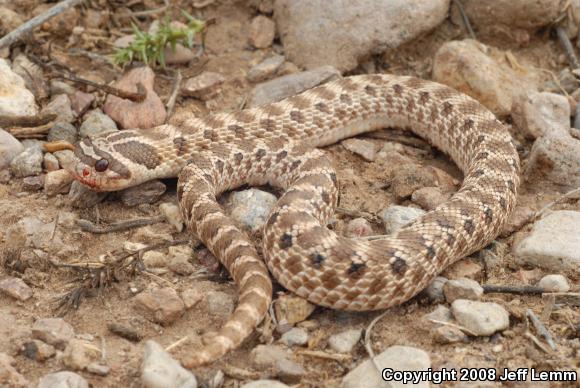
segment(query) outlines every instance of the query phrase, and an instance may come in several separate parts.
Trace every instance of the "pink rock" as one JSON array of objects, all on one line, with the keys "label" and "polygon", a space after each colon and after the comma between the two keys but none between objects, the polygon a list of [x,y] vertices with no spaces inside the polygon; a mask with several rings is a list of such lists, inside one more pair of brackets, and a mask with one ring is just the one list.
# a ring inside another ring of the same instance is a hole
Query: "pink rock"
[{"label": "pink rock", "polygon": [[90,107],[95,98],[93,94],[85,93],[77,89],[73,94],[69,96],[71,101],[72,108],[78,117],[82,116]]},{"label": "pink rock", "polygon": [[137,84],[141,82],[147,93],[147,97],[142,103],[135,102],[112,95],[108,95],[104,107],[104,112],[110,117],[122,128],[151,128],[164,123],[166,118],[166,110],[161,100],[154,90],[154,81],[155,73],[148,67],[142,67],[131,70],[112,86],[128,91],[137,92]]}]

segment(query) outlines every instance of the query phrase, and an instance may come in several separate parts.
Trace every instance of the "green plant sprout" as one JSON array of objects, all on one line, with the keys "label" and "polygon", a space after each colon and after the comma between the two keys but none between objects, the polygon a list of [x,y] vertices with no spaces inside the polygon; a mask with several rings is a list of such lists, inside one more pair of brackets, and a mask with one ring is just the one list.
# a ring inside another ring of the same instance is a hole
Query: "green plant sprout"
[{"label": "green plant sprout", "polygon": [[153,33],[143,32],[132,22],[132,26],[135,36],[133,40],[127,47],[117,49],[113,55],[113,59],[115,63],[122,66],[135,60],[139,60],[151,66],[158,64],[165,69],[165,59],[164,50],[168,43],[174,52],[177,42],[189,48],[193,47],[195,34],[203,31],[205,24],[203,21],[196,19],[185,11],[181,12],[187,20],[187,27],[183,28],[175,28],[170,25],[170,21],[167,15],[161,23],[157,31]]}]

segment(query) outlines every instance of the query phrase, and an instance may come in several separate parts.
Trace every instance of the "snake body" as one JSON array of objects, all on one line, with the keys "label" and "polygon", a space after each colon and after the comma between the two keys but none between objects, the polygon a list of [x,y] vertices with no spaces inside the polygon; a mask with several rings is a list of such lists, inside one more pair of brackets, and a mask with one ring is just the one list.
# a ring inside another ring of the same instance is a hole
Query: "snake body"
[{"label": "snake body", "polygon": [[[278,102],[238,112],[213,114],[203,118],[188,117],[178,123],[145,130],[127,130],[93,140],[84,139],[75,150],[77,160],[72,172],[79,181],[97,190],[116,190],[156,178],[179,176],[178,197],[182,213],[190,229],[227,268],[239,289],[239,303],[229,320],[205,346],[183,361],[186,366],[191,367],[211,362],[237,346],[249,335],[264,317],[271,301],[272,288],[268,269],[284,287],[316,304],[336,309],[356,311],[384,309],[404,302],[414,296],[448,265],[483,247],[495,238],[514,207],[519,179],[519,158],[511,137],[505,126],[475,100],[446,86],[417,78],[387,75],[361,75],[336,80]],[[463,184],[450,200],[404,227],[392,236],[370,241],[342,237],[325,227],[338,199],[337,180],[330,163],[316,147],[328,145],[348,137],[385,127],[408,128],[449,155],[465,174]],[[252,242],[223,212],[216,200],[218,194],[244,184],[256,185],[269,184],[286,189],[264,226],[263,251],[266,266],[260,258]]]}]

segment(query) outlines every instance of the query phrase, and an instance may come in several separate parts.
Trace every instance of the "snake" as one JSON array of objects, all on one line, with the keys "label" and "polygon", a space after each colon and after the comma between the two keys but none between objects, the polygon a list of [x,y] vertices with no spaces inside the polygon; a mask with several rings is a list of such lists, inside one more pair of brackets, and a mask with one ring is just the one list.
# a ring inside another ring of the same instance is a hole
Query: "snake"
[{"label": "snake", "polygon": [[[203,344],[182,359],[182,365],[192,368],[213,362],[239,346],[264,319],[272,299],[272,275],[284,288],[317,305],[333,309],[352,311],[381,310],[404,303],[428,286],[433,279],[449,265],[489,244],[499,233],[515,206],[519,182],[520,162],[516,147],[507,127],[475,99],[448,86],[415,77],[384,74],[350,76],[334,80],[276,102],[233,112],[212,113],[200,118],[188,113],[171,123],[147,129],[128,129],[92,139],[86,138],[75,147],[74,160],[69,170],[80,183],[96,191],[115,191],[159,178],[178,177],[177,197],[183,218],[192,234],[199,238],[227,269],[237,287],[238,303],[223,326],[208,336]],[[337,175],[332,164],[320,148],[359,134],[388,127],[410,130],[449,156],[464,174],[461,187],[445,202],[409,223],[393,234],[374,239],[348,238],[327,227],[339,199]],[[254,242],[225,212],[217,201],[219,194],[244,185],[269,185],[281,189],[282,193],[263,226],[261,257]]]}]

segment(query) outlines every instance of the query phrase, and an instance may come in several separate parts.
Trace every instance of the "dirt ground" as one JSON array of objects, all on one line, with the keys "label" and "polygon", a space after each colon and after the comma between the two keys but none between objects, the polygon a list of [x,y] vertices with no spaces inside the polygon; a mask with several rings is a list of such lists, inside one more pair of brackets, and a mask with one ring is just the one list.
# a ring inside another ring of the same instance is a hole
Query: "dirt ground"
[{"label": "dirt ground", "polygon": [[[502,334],[489,337],[470,338],[468,342],[450,345],[435,344],[430,335],[430,327],[420,318],[434,309],[434,305],[419,296],[401,306],[390,309],[374,328],[371,337],[372,347],[377,353],[393,345],[407,345],[422,349],[430,354],[433,368],[452,367],[534,367],[542,369],[578,368],[579,343],[568,331],[572,319],[578,325],[578,311],[565,309],[553,314],[547,324],[559,344],[557,352],[545,354],[524,335],[527,329],[525,312],[528,307],[540,315],[545,305],[540,296],[491,294],[482,299],[502,304],[511,314],[511,328]],[[205,291],[222,291],[234,296],[236,289],[224,274],[180,276],[168,271],[157,276],[141,274],[114,283],[99,295],[95,292],[83,299],[78,310],[71,310],[64,317],[74,328],[77,334],[91,335],[95,344],[106,349],[106,364],[112,368],[105,378],[79,371],[94,387],[140,386],[139,372],[143,342],[132,343],[109,332],[106,324],[113,322],[129,323],[147,339],[153,339],[165,347],[187,336],[194,339],[175,348],[172,353],[176,359],[198,344],[200,334],[215,330],[226,321],[227,315],[210,315],[202,303],[188,311],[174,323],[164,327],[147,320],[132,308],[131,300],[137,292],[149,288],[151,282],[185,291],[195,283]],[[258,11],[243,1],[217,1],[214,5],[195,11],[194,16],[216,20],[207,30],[205,69],[221,73],[227,78],[220,95],[207,105],[196,99],[179,97],[175,111],[189,110],[200,116],[212,112],[237,110],[253,87],[245,78],[249,69],[272,52],[272,48],[255,50],[248,47],[249,22]],[[33,383],[45,374],[61,370],[63,365],[54,357],[42,363],[24,357],[19,350],[22,343],[30,338],[30,328],[36,319],[55,316],[56,298],[75,285],[75,271],[51,266],[48,257],[35,257],[22,272],[0,267],[0,276],[9,275],[21,277],[33,288],[34,298],[25,302],[17,302],[6,296],[0,296],[0,349],[16,358],[18,371]],[[154,215],[158,212],[156,204],[129,208],[113,198],[89,209],[72,209],[65,194],[48,198],[43,192],[23,194],[22,180],[13,178],[9,183],[0,185],[0,238],[9,226],[25,216],[35,216],[52,223],[62,211],[71,211],[86,219],[107,222]],[[381,166],[368,162],[337,144],[326,148],[337,169],[341,187],[341,207],[354,211],[377,214],[391,204],[410,205],[410,200],[399,203],[389,189],[389,176]],[[126,241],[156,242],[142,237],[170,234],[176,239],[186,237],[188,232],[177,233],[165,222],[138,229],[101,235],[58,226],[54,234],[70,249],[67,257],[58,259],[65,262],[95,261],[105,253],[119,250]],[[384,56],[370,59],[376,71],[429,78],[433,54],[445,42],[465,35],[461,27],[447,21],[427,35]],[[539,67],[558,73],[565,65],[560,47],[546,30],[530,36],[530,43],[522,47],[503,37],[481,38],[481,42],[512,52],[521,65]],[[308,371],[298,387],[337,386],[344,375],[368,356],[363,346],[358,344],[353,352],[351,361],[344,362],[298,355],[295,360]],[[317,322],[310,334],[313,350],[324,350],[330,335],[352,328],[365,328],[379,313],[347,313],[318,308],[308,319]],[[96,65],[84,57],[65,55],[66,37],[43,35],[37,47],[27,47],[35,52],[47,50],[49,39],[58,58],[80,74],[94,74],[108,83],[120,75],[110,67]],[[260,343],[277,340],[280,334],[269,335],[255,334],[238,349],[214,364],[194,371],[200,383],[211,381],[217,370],[229,365],[248,371],[256,370],[249,353]],[[533,268],[523,268],[515,263],[508,248],[501,255],[502,265],[491,271],[482,271],[481,284],[523,284]],[[517,206],[535,211],[561,195],[557,188],[541,182],[522,182]],[[445,156],[431,148],[421,149],[403,145],[406,155],[422,165],[439,167],[460,181],[461,173]],[[93,41],[87,49],[103,53],[111,53],[111,44],[117,36],[105,27],[103,36]],[[155,89],[164,101],[171,92],[172,74],[159,70]],[[176,202],[175,180],[168,180],[169,189],[159,202]],[[226,373],[224,387],[238,387],[243,380]],[[529,228],[529,224],[520,231],[498,241],[511,247],[514,239]],[[515,134],[523,148],[523,163],[532,143]],[[182,75],[186,78],[198,72],[199,68],[181,66]],[[351,218],[339,213],[337,229],[342,230]],[[580,210],[578,204],[562,204],[554,208]],[[154,16],[138,18],[144,30]],[[159,7],[162,2],[144,1],[148,9]],[[194,258],[193,263],[198,271],[204,270],[204,265]],[[578,290],[578,279],[570,278],[573,290]],[[382,225],[373,224],[374,232],[382,233]],[[535,279],[548,272],[535,270]],[[267,377],[268,371],[258,370],[258,376]],[[386,140],[371,139],[381,146]],[[354,74],[366,72],[363,65]],[[183,8],[191,11],[192,7],[183,2]],[[470,260],[480,262],[476,253]],[[285,293],[279,286],[277,293]]]}]

